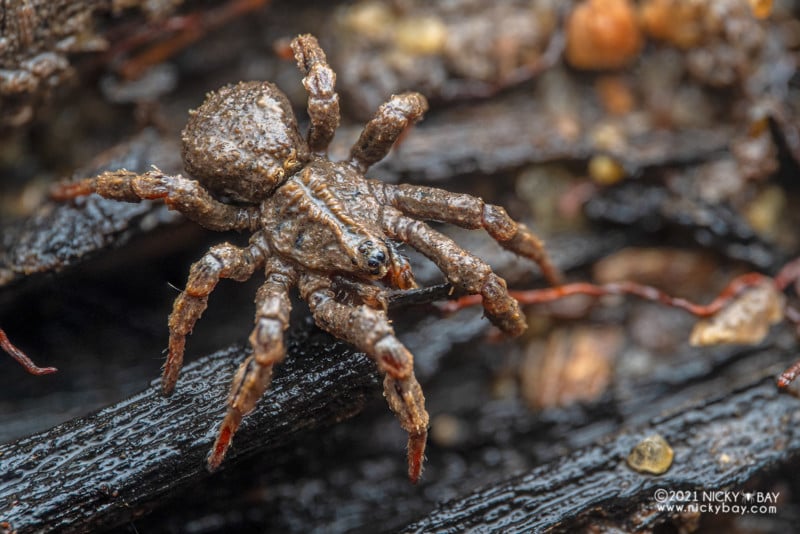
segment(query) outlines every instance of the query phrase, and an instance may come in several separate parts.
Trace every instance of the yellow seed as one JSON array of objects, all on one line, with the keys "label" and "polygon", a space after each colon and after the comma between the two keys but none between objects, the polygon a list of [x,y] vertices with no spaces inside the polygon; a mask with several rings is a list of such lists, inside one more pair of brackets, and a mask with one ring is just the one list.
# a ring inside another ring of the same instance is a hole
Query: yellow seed
[{"label": "yellow seed", "polygon": [[389,6],[383,3],[382,2],[366,2],[354,5],[344,12],[343,23],[346,28],[355,33],[374,40],[380,40],[386,32],[386,28],[393,23],[394,17]]},{"label": "yellow seed", "polygon": [[655,474],[662,474],[669,469],[673,461],[674,453],[672,449],[663,437],[657,434],[654,434],[644,439],[633,448],[627,459],[628,465],[633,469],[639,472],[645,472]]},{"label": "yellow seed", "polygon": [[395,41],[398,47],[409,54],[418,55],[431,55],[440,53],[446,44],[447,36],[447,29],[443,22],[438,18],[430,16],[423,16],[404,19],[396,25]]},{"label": "yellow seed", "polygon": [[588,172],[593,181],[601,185],[612,185],[622,180],[625,176],[625,172],[622,166],[616,160],[609,156],[605,155],[595,155],[590,160],[588,164]]},{"label": "yellow seed", "polygon": [[785,216],[785,212],[787,201],[783,188],[775,185],[767,187],[757,195],[747,207],[744,214],[746,219],[757,233],[773,238],[778,230],[781,219]]}]

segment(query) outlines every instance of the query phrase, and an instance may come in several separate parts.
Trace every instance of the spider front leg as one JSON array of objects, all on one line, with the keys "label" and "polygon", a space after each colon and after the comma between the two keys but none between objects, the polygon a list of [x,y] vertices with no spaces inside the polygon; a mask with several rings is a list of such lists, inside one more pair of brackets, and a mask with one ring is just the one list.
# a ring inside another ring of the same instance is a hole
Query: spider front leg
[{"label": "spider front leg", "polygon": [[369,184],[383,202],[393,206],[409,217],[446,222],[463,228],[472,229],[482,228],[503,247],[518,255],[531,259],[538,264],[546,280],[552,285],[559,285],[564,282],[561,272],[554,266],[541,241],[524,225],[513,220],[502,207],[485,203],[482,199],[466,194],[458,194],[435,188],[405,184],[394,185],[372,180]]},{"label": "spider front leg", "polygon": [[248,280],[258,268],[264,264],[267,249],[261,234],[256,234],[251,240],[250,245],[243,249],[227,243],[214,246],[199,260],[192,265],[185,289],[176,299],[168,321],[170,334],[168,357],[163,369],[162,382],[162,391],[168,395],[173,391],[183,362],[186,335],[191,332],[195,324],[207,307],[208,297],[222,277],[242,282]]},{"label": "spider front leg", "polygon": [[284,332],[288,328],[291,309],[291,303],[289,292],[296,282],[296,276],[293,270],[285,266],[278,260],[269,260],[266,269],[266,281],[258,290],[255,301],[256,307],[255,326],[249,339],[253,352],[239,367],[233,380],[228,401],[228,409],[208,460],[208,468],[212,471],[218,468],[224,457],[234,435],[244,416],[250,413],[271,383],[273,366],[285,358]]},{"label": "spider front leg", "polygon": [[374,118],[367,123],[359,138],[351,149],[349,162],[364,174],[373,164],[383,159],[389,152],[396,141],[407,128],[421,119],[428,107],[427,101],[423,95],[413,92],[393,95],[389,101],[381,105],[377,111]]},{"label": "spider front leg", "polygon": [[178,175],[166,175],[157,169],[141,174],[124,170],[108,171],[96,177],[80,180],[76,182],[62,182],[51,187],[50,196],[57,201],[64,201],[95,193],[105,198],[128,202],[163,199],[169,208],[180,212],[189,219],[208,229],[216,231],[245,230],[255,231],[258,227],[258,207],[242,207],[225,204],[214,199],[197,181]]},{"label": "spider front leg", "polygon": [[527,327],[524,316],[517,301],[508,294],[505,281],[493,272],[490,266],[482,260],[463,249],[448,237],[432,229],[425,223],[405,216],[389,207],[385,212],[382,223],[385,231],[389,237],[406,243],[416,249],[436,264],[450,282],[470,294],[482,294],[485,313],[491,322],[510,335],[520,335]]},{"label": "spider front leg", "polygon": [[413,357],[395,336],[384,311],[364,305],[348,305],[337,302],[330,281],[318,275],[308,274],[300,279],[299,288],[302,296],[308,303],[317,325],[331,334],[352,344],[377,362],[379,370],[385,374],[384,391],[388,404],[398,418],[403,429],[408,432],[408,477],[414,483],[418,482],[422,469],[429,417],[424,405],[424,396],[413,372]]},{"label": "spider front leg", "polygon": [[339,97],[335,90],[336,75],[327,62],[325,54],[314,36],[307,34],[294,38],[290,45],[293,51],[299,68],[305,75],[302,82],[309,95],[308,102],[308,111],[310,122],[307,141],[310,148],[313,152],[324,155],[340,121]]}]

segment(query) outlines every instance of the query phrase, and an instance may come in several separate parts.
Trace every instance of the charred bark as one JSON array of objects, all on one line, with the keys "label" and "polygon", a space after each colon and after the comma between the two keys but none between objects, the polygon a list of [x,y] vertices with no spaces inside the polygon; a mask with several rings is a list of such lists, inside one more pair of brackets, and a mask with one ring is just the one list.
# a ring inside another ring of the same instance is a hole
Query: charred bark
[{"label": "charred bark", "polygon": [[[771,376],[719,398],[705,400],[693,407],[654,419],[644,426],[625,431],[603,443],[580,449],[565,457],[540,466],[521,476],[483,488],[467,496],[442,505],[425,518],[407,527],[404,532],[436,532],[469,530],[513,532],[572,531],[589,525],[610,524],[627,531],[649,530],[662,523],[683,521],[680,512],[657,508],[659,504],[682,504],[682,499],[662,498],[655,490],[666,490],[668,495],[685,490],[699,493],[723,490],[737,491],[759,478],[774,475],[781,466],[792,466],[800,456],[800,413],[797,398],[779,393]],[[637,442],[655,431],[663,435],[675,451],[675,460],[667,473],[659,476],[637,473],[626,465],[625,459]]]},{"label": "charred bark", "polygon": [[[163,397],[156,382],[143,392],[95,414],[69,422],[42,433],[0,446],[1,470],[0,517],[20,532],[87,532],[122,522],[156,505],[156,501],[207,476],[205,458],[213,439],[234,370],[247,353],[244,348],[233,346],[201,359],[185,368],[174,396]],[[379,387],[373,363],[341,343],[334,342],[311,326],[291,330],[288,362],[278,372],[265,405],[246,421],[229,455],[229,465],[248,455],[269,453],[314,428],[327,426],[360,412],[367,398],[375,397]]]}]

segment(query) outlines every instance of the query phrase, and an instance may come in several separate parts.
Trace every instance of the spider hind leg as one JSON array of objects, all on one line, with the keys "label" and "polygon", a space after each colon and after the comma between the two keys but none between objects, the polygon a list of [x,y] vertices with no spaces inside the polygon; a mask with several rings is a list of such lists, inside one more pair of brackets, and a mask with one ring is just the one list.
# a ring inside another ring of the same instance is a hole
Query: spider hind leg
[{"label": "spider hind leg", "polygon": [[219,467],[244,416],[251,412],[270,384],[274,365],[281,362],[285,357],[284,332],[288,328],[291,306],[289,292],[295,283],[295,276],[293,271],[281,267],[279,263],[267,266],[267,280],[259,289],[256,296],[256,307],[255,326],[249,339],[253,352],[239,367],[232,382],[227,411],[208,459],[209,470],[214,471]]},{"label": "spider hind leg", "polygon": [[308,303],[317,325],[331,334],[352,344],[376,361],[379,369],[384,375],[384,393],[390,408],[395,414],[404,430],[408,431],[408,475],[410,480],[416,484],[422,472],[429,419],[422,390],[414,375],[412,355],[395,336],[384,311],[364,305],[348,305],[337,301],[330,281],[320,276],[307,274],[301,278],[299,286],[302,298]]}]

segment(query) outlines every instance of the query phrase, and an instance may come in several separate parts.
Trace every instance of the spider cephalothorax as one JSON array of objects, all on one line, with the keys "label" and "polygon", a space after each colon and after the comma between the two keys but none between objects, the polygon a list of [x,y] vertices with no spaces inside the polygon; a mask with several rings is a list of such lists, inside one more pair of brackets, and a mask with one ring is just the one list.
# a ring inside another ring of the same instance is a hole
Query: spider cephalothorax
[{"label": "spider cephalothorax", "polygon": [[[237,230],[253,233],[248,246],[242,248],[225,243],[214,247],[191,267],[186,289],[176,299],[169,321],[169,352],[161,381],[166,395],[174,389],[183,358],[185,338],[207,306],[208,297],[222,277],[244,282],[260,269],[266,280],[257,292],[255,326],[249,339],[254,353],[240,365],[234,379],[226,415],[208,461],[211,469],[218,467],[244,415],[251,411],[270,383],[273,366],[285,357],[283,336],[289,322],[290,290],[296,286],[319,326],[373,357],[384,376],[384,394],[408,435],[409,478],[415,482],[421,474],[428,422],[422,391],[414,375],[412,355],[396,338],[386,314],[385,288],[409,289],[416,285],[408,262],[397,252],[396,243],[406,243],[432,260],[455,286],[468,293],[482,295],[486,316],[503,331],[516,336],[526,328],[518,303],[508,295],[505,283],[488,265],[418,219],[429,219],[485,230],[505,248],[536,261],[551,283],[560,278],[536,237],[497,206],[486,204],[479,198],[428,187],[389,184],[365,178],[364,173],[387,154],[401,133],[421,118],[428,105],[422,94],[410,93],[392,96],[367,124],[346,161],[334,162],[327,158],[327,148],[339,123],[338,96],[334,90],[335,76],[314,36],[302,35],[291,42],[309,97],[310,129],[304,140],[287,99],[276,86],[266,82],[244,82],[210,93],[201,107],[192,112],[182,135],[184,165],[195,179],[166,175],[157,170],[141,174],[122,170],[105,173],[95,178],[56,186],[52,196],[62,200],[92,193],[123,201],[161,199],[190,219],[214,231]],[[346,299],[336,292],[346,286]]]}]

